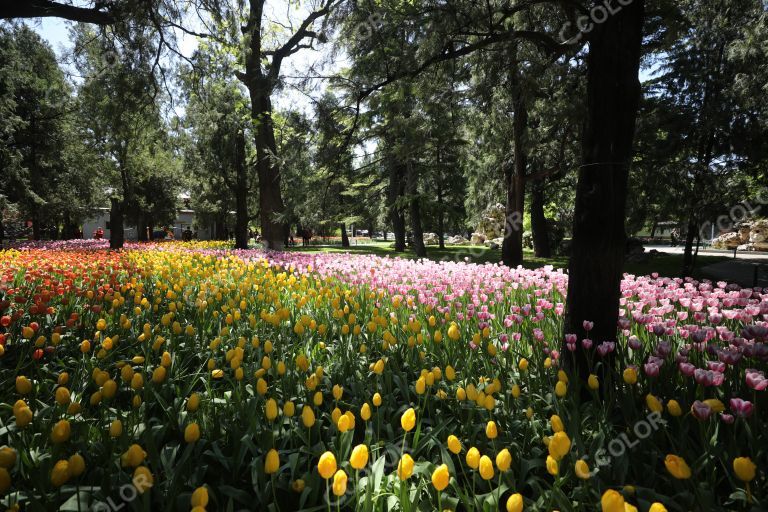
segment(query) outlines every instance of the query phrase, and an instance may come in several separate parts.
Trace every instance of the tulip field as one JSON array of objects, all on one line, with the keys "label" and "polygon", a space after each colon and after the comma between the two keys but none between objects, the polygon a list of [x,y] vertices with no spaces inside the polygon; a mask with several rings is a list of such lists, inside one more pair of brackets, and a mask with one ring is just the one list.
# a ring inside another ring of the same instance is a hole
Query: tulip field
[{"label": "tulip field", "polygon": [[[0,508],[13,510],[274,511],[445,511],[649,511],[768,510],[768,290],[744,289],[725,283],[624,275],[618,340],[580,339],[562,332],[568,273],[550,268],[512,269],[496,264],[418,261],[377,256],[231,250],[221,242],[130,244],[123,251],[109,251],[105,241],[74,241],[22,245],[0,253]],[[587,351],[590,375],[576,375],[565,362],[575,351]]]}]

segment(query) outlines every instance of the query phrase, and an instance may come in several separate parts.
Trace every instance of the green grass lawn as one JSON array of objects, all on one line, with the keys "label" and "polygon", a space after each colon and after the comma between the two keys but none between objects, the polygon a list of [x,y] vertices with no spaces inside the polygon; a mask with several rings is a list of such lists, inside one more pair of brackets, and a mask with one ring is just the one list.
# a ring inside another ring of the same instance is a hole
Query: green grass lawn
[{"label": "green grass lawn", "polygon": [[[501,253],[500,249],[491,250],[483,246],[448,246],[444,249],[439,249],[435,246],[427,246],[427,258],[436,261],[467,261],[475,263],[501,262]],[[330,253],[373,254],[381,256],[400,257],[411,259],[415,259],[416,255],[409,249],[402,253],[394,252],[393,242],[373,241],[365,244],[353,245],[347,249],[337,245],[326,245],[306,247],[295,247],[290,250],[311,253]],[[626,263],[625,272],[636,275],[644,275],[656,272],[661,276],[672,277],[679,277],[682,266],[682,255],[661,253],[644,263]],[[536,268],[546,265],[551,265],[556,268],[566,268],[568,264],[568,258],[564,256],[557,256],[550,258],[538,258],[534,256],[532,251],[526,250],[524,254],[524,261],[523,266],[527,268]],[[702,267],[727,260],[728,256],[707,256],[699,255],[694,273],[696,278],[707,277],[700,272]]]}]

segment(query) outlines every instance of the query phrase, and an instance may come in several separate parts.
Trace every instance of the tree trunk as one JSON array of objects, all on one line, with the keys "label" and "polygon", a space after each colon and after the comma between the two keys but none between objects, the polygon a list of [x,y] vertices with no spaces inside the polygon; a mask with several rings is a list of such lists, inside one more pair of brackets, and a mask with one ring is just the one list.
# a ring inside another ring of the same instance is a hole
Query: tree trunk
[{"label": "tree trunk", "polygon": [[116,198],[111,198],[110,225],[110,249],[122,249],[124,244],[124,202],[119,200]]},{"label": "tree trunk", "polygon": [[249,189],[248,185],[247,166],[245,148],[245,137],[243,131],[239,131],[235,135],[235,154],[234,162],[236,174],[235,191],[235,200],[236,204],[235,212],[236,216],[235,221],[235,249],[247,249],[249,240],[248,225],[249,216],[248,207],[248,193]]},{"label": "tree trunk", "polygon": [[148,225],[144,215],[140,211],[137,216],[137,222],[136,226],[137,232],[137,240],[140,242],[145,242],[149,240],[150,236],[148,232]]},{"label": "tree trunk", "polygon": [[531,226],[534,249],[534,253],[536,257],[545,258],[551,257],[551,250],[547,222],[544,212],[544,184],[543,180],[538,180],[532,183],[531,194]]},{"label": "tree trunk", "polygon": [[41,239],[41,227],[39,217],[36,213],[32,217],[32,238],[37,241]]},{"label": "tree trunk", "polygon": [[[641,90],[638,78],[644,13],[644,0],[636,0],[622,7],[615,0],[607,3],[618,11],[601,24],[595,24],[589,39],[589,53],[587,59],[587,111],[582,140],[582,160],[577,183],[565,324],[565,333],[574,333],[579,340],[588,337],[597,343],[616,340],[620,292],[625,246],[625,213],[629,165],[631,161],[636,119]],[[574,356],[565,358],[565,364],[573,367],[584,379],[588,371],[587,351],[579,348],[571,354],[563,343],[562,354]],[[593,322],[593,329],[589,332],[582,326],[585,320]],[[598,0],[594,5],[603,5],[603,0]],[[609,368],[612,361],[603,360]]]},{"label": "tree trunk", "polygon": [[505,176],[507,188],[506,211],[506,217],[502,247],[502,261],[506,265],[514,268],[523,263],[523,249],[522,245],[523,223],[527,159],[526,148],[527,111],[518,80],[516,65],[513,70],[514,103],[513,126],[513,144],[514,160],[513,165],[506,168]]},{"label": "tree trunk", "polygon": [[390,164],[389,175],[389,188],[388,192],[389,206],[389,214],[393,227],[395,242],[394,251],[401,252],[405,251],[405,220],[403,211],[400,203],[405,188],[404,179],[404,166],[399,162]]},{"label": "tree trunk", "polygon": [[683,262],[681,271],[682,277],[687,277],[691,275],[693,268],[693,242],[696,237],[697,225],[695,214],[691,213],[688,219],[686,235],[683,258]]},{"label": "tree trunk", "polygon": [[444,228],[445,219],[444,204],[442,192],[442,187],[440,182],[438,179],[437,190],[438,218],[437,231],[440,250],[445,248],[444,237],[445,239],[445,226]]},{"label": "tree trunk", "polygon": [[272,107],[269,91],[263,80],[257,80],[257,85],[249,88],[252,106],[252,117],[256,127],[257,170],[259,187],[259,210],[263,244],[266,249],[283,250],[287,231],[283,221],[277,218],[284,213],[284,205],[281,194],[281,178],[280,171],[276,158],[277,153],[272,120]]},{"label": "tree trunk", "polygon": [[412,244],[415,254],[420,257],[425,257],[427,254],[423,238],[423,230],[421,214],[420,196],[418,189],[418,172],[412,162],[409,162],[407,166],[407,191],[409,203],[409,215],[411,224],[412,238]]},{"label": "tree trunk", "polygon": [[350,243],[349,238],[347,232],[345,223],[341,222],[340,225],[341,233],[342,247],[346,248],[350,248]]}]

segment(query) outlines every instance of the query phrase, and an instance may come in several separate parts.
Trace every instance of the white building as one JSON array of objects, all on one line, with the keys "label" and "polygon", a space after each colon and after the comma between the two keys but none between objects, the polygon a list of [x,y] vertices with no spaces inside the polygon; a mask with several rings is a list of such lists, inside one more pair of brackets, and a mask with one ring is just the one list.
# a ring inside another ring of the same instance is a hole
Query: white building
[{"label": "white building", "polygon": [[[173,233],[175,239],[182,239],[184,231],[188,228],[193,232],[197,234],[197,239],[204,240],[209,240],[211,236],[211,230],[208,226],[195,228],[194,217],[194,211],[190,209],[182,209],[177,209],[177,215],[172,227]],[[83,224],[83,238],[92,238],[96,230],[100,228],[104,231],[103,239],[109,239],[111,234],[110,225],[110,208],[99,208],[94,211],[94,216],[85,220]],[[126,240],[138,240],[138,233],[136,227],[125,224],[124,227]],[[155,227],[156,232],[160,230],[160,227]]]}]

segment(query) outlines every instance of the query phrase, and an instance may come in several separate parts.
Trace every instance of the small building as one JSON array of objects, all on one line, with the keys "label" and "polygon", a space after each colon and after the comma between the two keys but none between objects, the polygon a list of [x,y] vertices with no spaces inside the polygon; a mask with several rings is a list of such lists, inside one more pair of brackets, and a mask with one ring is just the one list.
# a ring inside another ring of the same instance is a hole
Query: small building
[{"label": "small building", "polygon": [[[182,239],[184,231],[188,229],[200,240],[210,240],[212,231],[209,226],[197,226],[195,222],[195,211],[187,208],[179,208],[176,217],[172,226],[166,226],[173,229],[173,235],[175,239]],[[110,208],[96,208],[94,212],[93,216],[84,221],[82,233],[83,238],[93,238],[96,231],[100,228],[103,230],[103,238],[109,239],[111,234],[110,215]],[[126,224],[124,225],[125,239],[134,241],[138,240],[138,233],[136,227]]]}]

